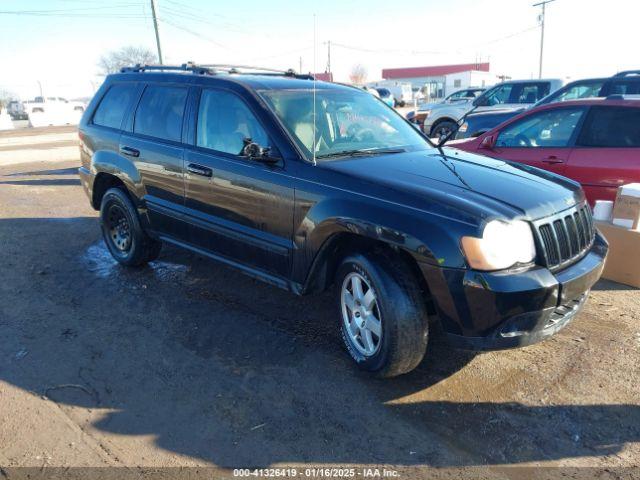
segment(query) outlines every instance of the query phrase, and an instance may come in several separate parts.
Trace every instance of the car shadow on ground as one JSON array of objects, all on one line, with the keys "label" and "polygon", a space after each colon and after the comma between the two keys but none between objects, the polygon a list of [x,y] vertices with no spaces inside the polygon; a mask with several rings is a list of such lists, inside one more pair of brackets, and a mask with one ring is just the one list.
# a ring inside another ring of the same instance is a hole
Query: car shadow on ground
[{"label": "car shadow on ground", "polygon": [[592,290],[597,291],[604,291],[625,290],[638,290],[638,288],[620,283],[613,281],[605,279],[600,279],[592,288]]},{"label": "car shadow on ground", "polygon": [[356,370],[340,347],[335,331],[333,298],[329,293],[301,298],[259,282],[199,256],[167,247],[159,259],[145,268],[125,269],[113,261],[99,238],[97,218],[0,219],[0,241],[5,251],[5,272],[0,288],[0,324],[4,339],[0,344],[0,380],[56,402],[77,424],[87,419],[96,431],[119,436],[101,443],[122,442],[119,450],[136,450],[133,440],[144,435],[162,449],[225,467],[271,466],[278,463],[431,465],[438,466],[498,465],[618,454],[628,442],[640,442],[640,406],[621,404],[571,405],[526,405],[515,402],[469,402],[457,400],[455,389],[446,400],[412,402],[404,397],[424,391],[454,376],[475,358],[471,353],[453,351],[434,339],[425,360],[414,372],[396,379],[378,380]]},{"label": "car shadow on ground", "polygon": [[34,179],[20,180],[0,181],[0,185],[4,184],[8,185],[25,186],[29,185],[30,186],[77,186],[81,185],[80,180],[76,178],[77,179]]}]

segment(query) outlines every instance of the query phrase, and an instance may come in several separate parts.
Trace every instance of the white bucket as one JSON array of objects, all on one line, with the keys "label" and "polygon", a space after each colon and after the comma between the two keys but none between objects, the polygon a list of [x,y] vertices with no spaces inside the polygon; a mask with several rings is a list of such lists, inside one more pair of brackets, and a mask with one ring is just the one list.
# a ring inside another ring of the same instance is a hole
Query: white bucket
[{"label": "white bucket", "polygon": [[605,200],[596,200],[595,205],[593,212],[594,219],[599,221],[610,222],[612,215],[614,202]]}]

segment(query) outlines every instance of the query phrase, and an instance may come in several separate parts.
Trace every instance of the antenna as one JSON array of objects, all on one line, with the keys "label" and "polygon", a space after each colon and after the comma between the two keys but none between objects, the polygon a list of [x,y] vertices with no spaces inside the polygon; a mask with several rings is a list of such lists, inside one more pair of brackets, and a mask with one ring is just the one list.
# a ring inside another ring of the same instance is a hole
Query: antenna
[{"label": "antenna", "polygon": [[312,153],[313,165],[316,166],[316,71],[317,73],[316,64],[316,16],[314,13],[313,18],[313,40],[314,44],[313,53],[313,66],[314,70],[313,79],[313,138]]}]

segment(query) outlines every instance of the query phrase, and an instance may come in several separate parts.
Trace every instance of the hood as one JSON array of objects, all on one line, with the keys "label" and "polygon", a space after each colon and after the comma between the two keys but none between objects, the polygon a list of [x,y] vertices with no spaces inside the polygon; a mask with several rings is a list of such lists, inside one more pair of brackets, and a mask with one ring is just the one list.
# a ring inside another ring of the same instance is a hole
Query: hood
[{"label": "hood", "polygon": [[439,108],[447,106],[464,105],[470,104],[475,99],[471,98],[467,100],[459,100],[448,102],[441,101],[422,104],[418,107],[418,111],[431,110],[435,108]]},{"label": "hood", "polygon": [[534,220],[557,213],[583,201],[584,196],[579,184],[563,177],[526,165],[498,160],[445,147],[440,154],[438,149],[365,157],[348,158],[318,163],[320,167],[340,172],[367,182],[388,187],[400,192],[410,194],[419,199],[418,207],[427,207],[435,202],[458,208],[484,218],[494,216],[521,217]]}]

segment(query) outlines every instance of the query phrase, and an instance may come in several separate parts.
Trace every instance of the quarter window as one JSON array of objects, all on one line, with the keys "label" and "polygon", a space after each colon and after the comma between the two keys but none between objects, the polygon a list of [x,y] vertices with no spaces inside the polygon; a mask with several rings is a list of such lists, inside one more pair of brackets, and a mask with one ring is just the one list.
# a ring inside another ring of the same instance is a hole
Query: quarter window
[{"label": "quarter window", "polygon": [[495,145],[501,148],[521,148],[564,147],[568,146],[575,130],[584,112],[583,108],[564,108],[540,112],[527,117],[507,127],[500,132]]},{"label": "quarter window", "polygon": [[135,85],[131,84],[117,84],[110,87],[102,99],[93,117],[93,124],[113,128],[119,129],[128,107],[131,103],[136,91]]},{"label": "quarter window", "polygon": [[179,87],[161,86],[148,86],[144,92],[136,113],[134,127],[135,133],[177,142],[181,140],[182,125],[187,93],[187,89]]},{"label": "quarter window", "polygon": [[640,108],[610,107],[599,106],[601,107],[592,107],[577,143],[579,146],[588,147],[608,147],[612,148],[621,147],[640,147]]},{"label": "quarter window", "polygon": [[200,101],[197,130],[197,146],[235,155],[241,155],[246,140],[249,139],[263,147],[269,147],[268,135],[245,103],[234,94],[228,92],[213,90],[203,90]]}]

